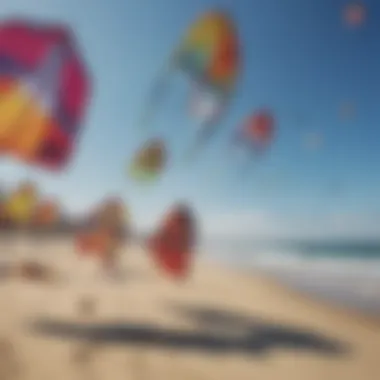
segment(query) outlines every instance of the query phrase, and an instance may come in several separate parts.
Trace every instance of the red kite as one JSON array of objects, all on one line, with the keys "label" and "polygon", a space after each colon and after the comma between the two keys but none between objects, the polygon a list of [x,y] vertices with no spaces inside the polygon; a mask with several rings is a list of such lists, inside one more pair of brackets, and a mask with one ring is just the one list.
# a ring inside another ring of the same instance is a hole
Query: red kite
[{"label": "red kite", "polygon": [[187,277],[190,269],[194,246],[196,242],[195,219],[190,209],[185,205],[180,204],[175,206],[165,217],[163,223],[148,241],[148,247],[156,264],[170,276],[176,278],[181,279]]}]

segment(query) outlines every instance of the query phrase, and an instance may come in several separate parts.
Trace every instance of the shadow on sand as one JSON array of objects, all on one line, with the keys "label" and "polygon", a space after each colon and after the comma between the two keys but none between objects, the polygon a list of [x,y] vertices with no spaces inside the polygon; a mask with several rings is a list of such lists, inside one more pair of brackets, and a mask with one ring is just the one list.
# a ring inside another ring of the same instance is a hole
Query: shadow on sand
[{"label": "shadow on sand", "polygon": [[127,323],[97,324],[86,324],[72,323],[56,320],[40,319],[33,322],[31,326],[33,332],[61,339],[88,340],[98,343],[105,343],[154,347],[165,349],[204,351],[214,353],[223,353],[236,352],[254,355],[265,353],[272,349],[287,349],[307,351],[311,351],[321,355],[337,355],[347,353],[347,348],[344,344],[315,333],[288,326],[282,326],[263,322],[246,316],[236,315],[220,310],[195,309],[177,307],[176,311],[191,319],[199,324],[199,329],[195,331],[165,328],[152,324],[143,324],[131,321]]}]

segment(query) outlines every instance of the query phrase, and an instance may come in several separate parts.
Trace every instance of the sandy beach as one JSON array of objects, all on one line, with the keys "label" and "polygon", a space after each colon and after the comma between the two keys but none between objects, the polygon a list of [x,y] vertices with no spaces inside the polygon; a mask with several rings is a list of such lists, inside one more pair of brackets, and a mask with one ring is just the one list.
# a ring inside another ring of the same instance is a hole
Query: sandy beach
[{"label": "sandy beach", "polygon": [[[334,308],[297,294],[262,276],[243,274],[198,258],[192,278],[187,283],[175,283],[158,272],[146,253],[137,247],[124,249],[121,278],[109,280],[100,273],[94,261],[78,259],[70,241],[59,240],[41,243],[29,251],[30,257],[36,256],[59,273],[58,279],[50,283],[29,282],[18,278],[3,278],[0,285],[0,379],[60,380],[75,379],[94,379],[179,380],[206,379],[273,380],[277,379],[306,380],[375,380],[380,378],[380,324],[368,318]],[[12,248],[2,248],[2,260],[12,260]]]}]

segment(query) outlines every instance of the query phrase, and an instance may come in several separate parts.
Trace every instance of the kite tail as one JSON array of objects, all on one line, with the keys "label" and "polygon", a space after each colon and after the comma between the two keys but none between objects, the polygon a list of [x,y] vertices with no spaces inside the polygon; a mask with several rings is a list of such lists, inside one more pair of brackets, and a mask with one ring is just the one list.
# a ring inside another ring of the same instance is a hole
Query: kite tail
[{"label": "kite tail", "polygon": [[169,75],[172,70],[171,66],[165,68],[161,74],[159,74],[158,78],[153,85],[150,92],[148,96],[147,104],[140,118],[138,125],[142,128],[146,129],[151,126],[152,121],[156,113],[159,106],[163,101],[165,97],[167,92],[169,79]]},{"label": "kite tail", "polygon": [[247,180],[247,179],[249,176],[255,161],[253,160],[247,160],[242,166],[240,171],[239,172],[239,176],[242,181]]},{"label": "kite tail", "polygon": [[242,164],[241,169],[239,172],[239,176],[241,180],[246,181],[251,175],[253,171],[257,166],[259,158],[259,152],[253,151],[255,152],[251,152],[251,153]]},{"label": "kite tail", "polygon": [[216,130],[216,124],[212,123],[205,123],[200,127],[200,131],[197,136],[194,143],[193,143],[188,151],[185,156],[185,160],[186,162],[190,162],[191,160],[195,159],[196,156],[202,149],[214,134]]}]

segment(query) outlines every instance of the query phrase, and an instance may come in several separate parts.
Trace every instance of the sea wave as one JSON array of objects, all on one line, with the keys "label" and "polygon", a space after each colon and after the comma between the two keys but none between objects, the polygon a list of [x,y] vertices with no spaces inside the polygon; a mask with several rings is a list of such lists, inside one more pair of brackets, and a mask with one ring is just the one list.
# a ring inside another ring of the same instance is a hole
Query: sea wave
[{"label": "sea wave", "polygon": [[341,254],[337,255],[327,251],[322,254],[316,255],[307,254],[298,247],[281,249],[277,248],[257,248],[253,249],[237,247],[233,248],[226,245],[213,248],[209,245],[206,249],[208,256],[244,270],[256,271],[270,275],[290,286],[307,293],[345,306],[376,314],[380,313],[380,257],[375,255],[363,257],[358,250],[355,256],[352,250],[350,255],[345,256]]}]

